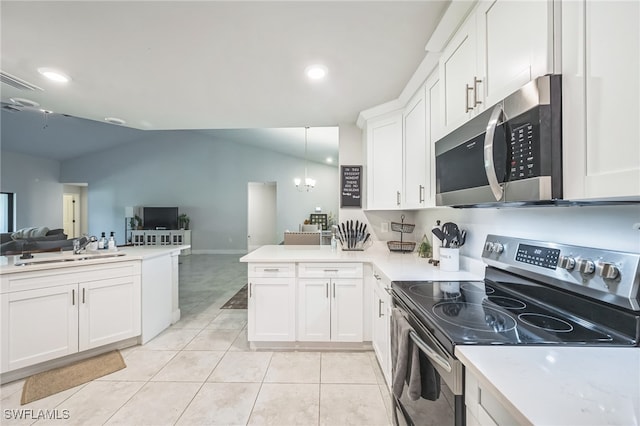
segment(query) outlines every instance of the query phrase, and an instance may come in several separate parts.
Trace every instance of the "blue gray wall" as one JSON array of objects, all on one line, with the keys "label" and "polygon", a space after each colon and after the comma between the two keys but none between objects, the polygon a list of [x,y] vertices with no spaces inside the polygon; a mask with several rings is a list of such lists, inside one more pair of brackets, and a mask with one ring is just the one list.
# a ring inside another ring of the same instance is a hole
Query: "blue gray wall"
[{"label": "blue gray wall", "polygon": [[63,222],[62,206],[63,194],[63,186],[60,182],[60,165],[58,161],[11,152],[0,151],[1,162],[0,191],[15,193],[16,210],[17,211],[15,229],[39,226],[45,226],[51,229],[62,228]]},{"label": "blue gray wall", "polygon": [[323,213],[338,213],[338,168],[309,162],[309,174],[319,182],[313,193],[298,192],[293,185],[293,177],[304,175],[304,160],[245,145],[216,140],[202,134],[190,131],[152,131],[143,139],[108,150],[62,162],[60,182],[87,182],[88,186],[89,234],[98,234],[103,231],[115,231],[119,244],[124,241],[124,211],[126,206],[176,206],[191,218],[192,246],[196,252],[246,252],[247,216],[247,182],[277,181],[278,230],[279,236],[287,229],[293,230],[319,206]]}]

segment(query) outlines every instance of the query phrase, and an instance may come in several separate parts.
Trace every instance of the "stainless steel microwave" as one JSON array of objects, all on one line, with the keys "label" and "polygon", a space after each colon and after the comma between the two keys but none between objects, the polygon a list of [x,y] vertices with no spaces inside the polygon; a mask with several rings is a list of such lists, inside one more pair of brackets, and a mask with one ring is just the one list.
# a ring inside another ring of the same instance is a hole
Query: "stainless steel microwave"
[{"label": "stainless steel microwave", "polygon": [[505,203],[527,203],[542,204],[562,199],[562,152],[561,75],[547,75],[530,82],[514,93],[474,118],[435,143],[436,167],[436,204],[440,206],[455,206],[460,207],[490,205]]}]

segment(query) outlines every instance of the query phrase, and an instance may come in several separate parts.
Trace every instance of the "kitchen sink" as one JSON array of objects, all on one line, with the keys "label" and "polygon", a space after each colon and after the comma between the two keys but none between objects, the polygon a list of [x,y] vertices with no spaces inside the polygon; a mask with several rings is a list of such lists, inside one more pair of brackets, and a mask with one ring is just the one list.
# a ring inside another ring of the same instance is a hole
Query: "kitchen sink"
[{"label": "kitchen sink", "polygon": [[30,259],[22,259],[18,257],[15,262],[15,266],[21,266],[54,263],[74,262],[97,259],[109,258],[125,256],[127,254],[123,252],[108,252],[104,253],[96,252],[85,252],[87,253],[73,254],[55,254],[38,256],[37,255]]}]

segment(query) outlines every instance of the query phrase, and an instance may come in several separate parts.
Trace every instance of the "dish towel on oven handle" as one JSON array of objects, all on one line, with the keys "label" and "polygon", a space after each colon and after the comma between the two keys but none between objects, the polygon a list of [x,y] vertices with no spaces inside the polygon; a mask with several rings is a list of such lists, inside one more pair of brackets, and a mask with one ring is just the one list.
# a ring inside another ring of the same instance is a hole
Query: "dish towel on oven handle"
[{"label": "dish towel on oven handle", "polygon": [[396,359],[392,374],[392,390],[395,397],[400,399],[405,382],[408,386],[408,397],[414,401],[421,397],[430,400],[436,400],[440,393],[440,376],[427,358],[413,342],[410,336],[411,331],[415,332],[399,309],[393,307],[391,325],[392,359]]}]

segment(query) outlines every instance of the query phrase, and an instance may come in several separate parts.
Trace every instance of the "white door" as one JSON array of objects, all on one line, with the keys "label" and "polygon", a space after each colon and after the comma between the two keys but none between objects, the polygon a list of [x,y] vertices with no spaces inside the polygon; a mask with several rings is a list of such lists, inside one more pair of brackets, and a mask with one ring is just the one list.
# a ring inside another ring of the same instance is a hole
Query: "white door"
[{"label": "white door", "polygon": [[63,228],[69,239],[79,237],[80,231],[80,205],[77,194],[63,194]]},{"label": "white door", "polygon": [[296,306],[295,295],[295,278],[252,278],[249,283],[248,296],[248,341],[295,341],[295,310]]},{"label": "white door", "polygon": [[250,252],[264,245],[277,244],[276,219],[276,207],[277,187],[276,182],[248,182],[248,215],[247,238],[247,250]]},{"label": "white door", "polygon": [[298,288],[298,319],[297,340],[302,341],[322,341],[326,342],[331,340],[330,328],[331,318],[330,287],[330,279],[311,279],[299,278],[297,286]]},{"label": "white door", "polygon": [[331,291],[332,302],[331,312],[331,340],[341,342],[362,342],[363,334],[363,279],[331,279]]}]

